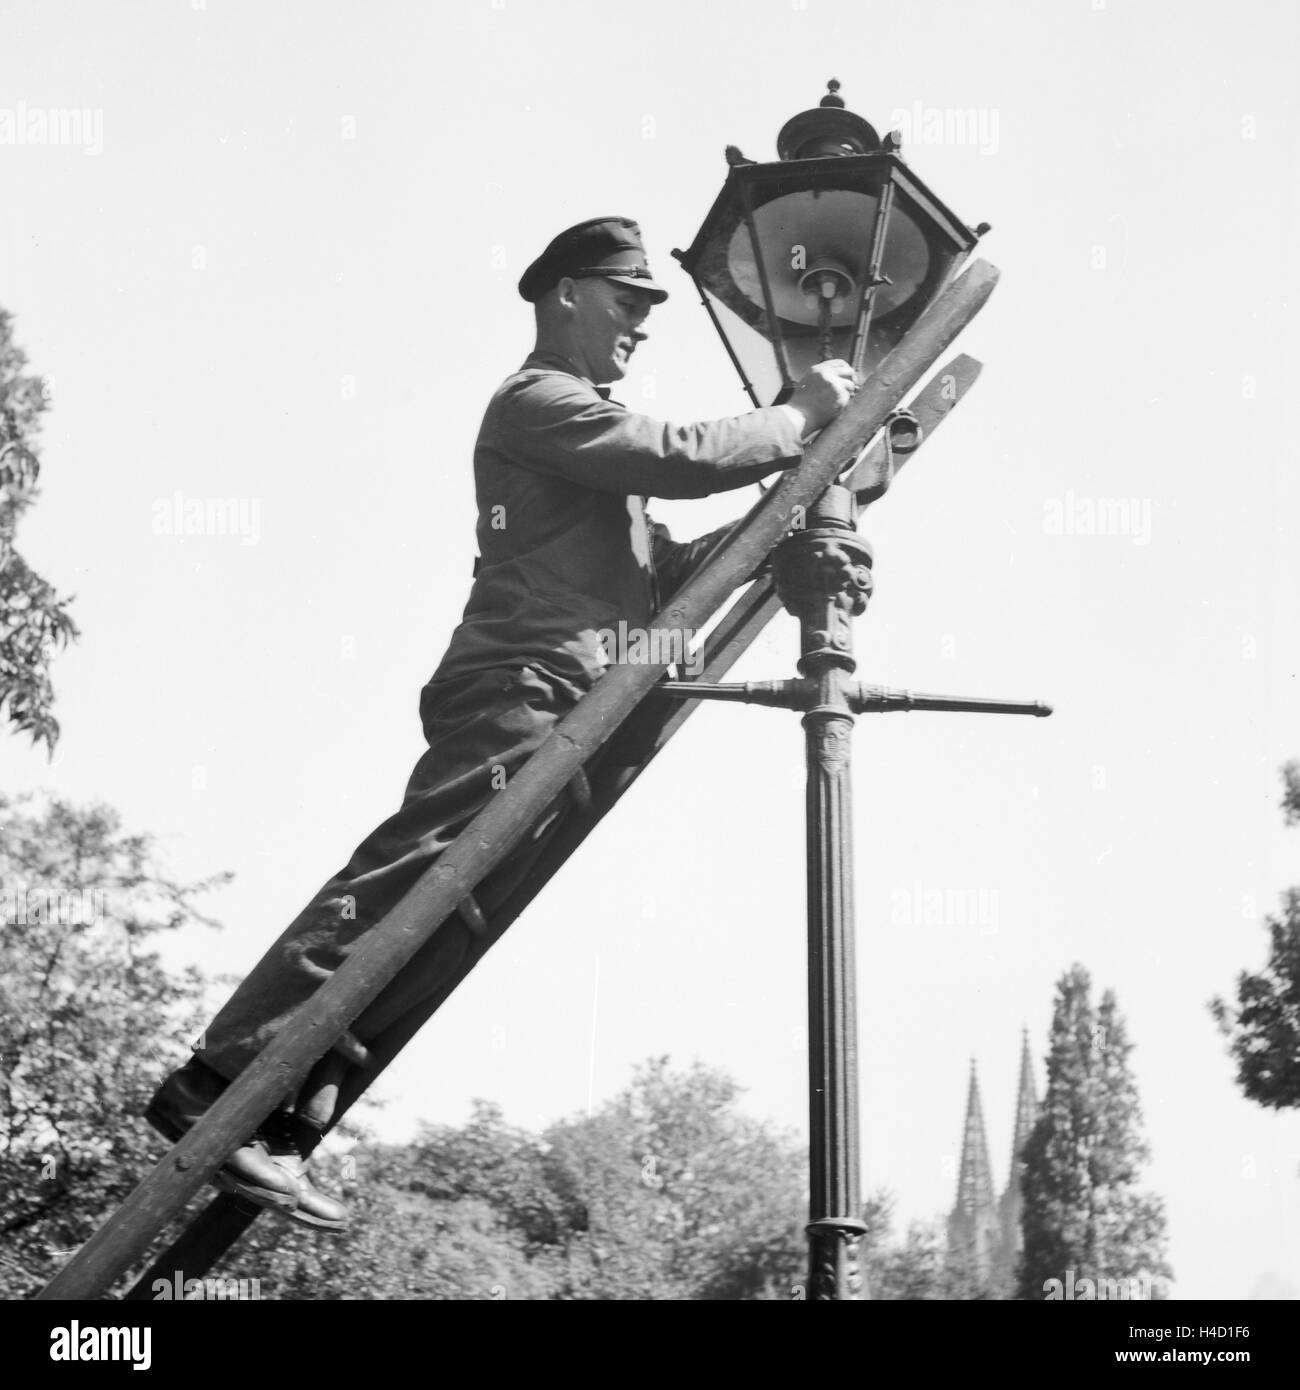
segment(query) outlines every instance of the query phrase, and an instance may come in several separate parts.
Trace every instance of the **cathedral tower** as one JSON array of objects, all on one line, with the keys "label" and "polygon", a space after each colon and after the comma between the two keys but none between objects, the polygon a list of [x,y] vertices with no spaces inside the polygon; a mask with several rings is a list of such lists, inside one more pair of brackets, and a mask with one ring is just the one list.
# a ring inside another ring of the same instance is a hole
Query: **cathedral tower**
[{"label": "cathedral tower", "polygon": [[996,1290],[1010,1288],[1023,1242],[1021,1227],[1023,1152],[1039,1113],[1027,1029],[1023,1036],[1009,1177],[1000,1199],[996,1197],[975,1064],[972,1059],[956,1202],[948,1221],[949,1250],[981,1282]]},{"label": "cathedral tower", "polygon": [[1000,1203],[1000,1213],[1003,1242],[1002,1263],[1012,1273],[1024,1245],[1021,1225],[1023,1158],[1024,1149],[1037,1119],[1038,1107],[1027,1029],[1023,1033],[1017,1105],[1008,1182]]},{"label": "cathedral tower", "polygon": [[986,1280],[995,1273],[1001,1257],[1003,1240],[989,1157],[975,1064],[972,1058],[956,1203],[948,1223],[949,1249],[969,1262],[981,1280]]}]

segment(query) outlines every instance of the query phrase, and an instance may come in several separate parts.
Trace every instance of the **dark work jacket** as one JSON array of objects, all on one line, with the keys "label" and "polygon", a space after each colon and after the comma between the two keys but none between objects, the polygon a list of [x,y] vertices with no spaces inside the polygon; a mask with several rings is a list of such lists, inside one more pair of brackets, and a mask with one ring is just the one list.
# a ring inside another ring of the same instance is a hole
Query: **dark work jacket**
[{"label": "dark work jacket", "polygon": [[433,681],[488,668],[540,665],[587,688],[608,663],[597,633],[625,621],[629,627],[646,628],[659,603],[675,591],[725,529],[686,544],[674,543],[665,527],[651,523],[644,508],[647,497],[694,498],[745,486],[799,461],[803,448],[792,413],[774,407],[708,423],[677,427],[625,409],[558,356],[534,353],[494,394],[485,413],[474,454],[480,558],[468,604]]}]

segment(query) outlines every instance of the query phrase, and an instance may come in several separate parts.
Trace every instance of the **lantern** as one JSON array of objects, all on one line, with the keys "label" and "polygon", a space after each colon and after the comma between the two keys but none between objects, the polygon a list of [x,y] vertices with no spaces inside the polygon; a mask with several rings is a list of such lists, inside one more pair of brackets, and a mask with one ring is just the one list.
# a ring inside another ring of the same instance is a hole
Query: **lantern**
[{"label": "lantern", "polygon": [[843,358],[865,376],[899,341],[956,270],[986,228],[967,228],[907,167],[893,133],[882,140],[867,120],[847,110],[833,78],[819,106],[792,117],[778,134],[778,161],[758,164],[728,147],[729,172],[725,185],[688,250],[672,252],[693,279],[755,406],[782,401],[815,362]]}]

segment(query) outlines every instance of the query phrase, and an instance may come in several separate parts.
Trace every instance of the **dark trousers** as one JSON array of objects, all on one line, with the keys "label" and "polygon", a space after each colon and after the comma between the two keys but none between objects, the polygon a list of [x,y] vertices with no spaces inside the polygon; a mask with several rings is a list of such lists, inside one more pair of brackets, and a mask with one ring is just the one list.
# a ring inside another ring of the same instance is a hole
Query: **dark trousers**
[{"label": "dark trousers", "polygon": [[[207,1028],[198,1058],[230,1081],[280,1032],[291,1016],[348,957],[353,948],[405,894],[490,799],[506,785],[583,693],[580,687],[537,666],[511,670],[495,669],[426,685],[421,695],[420,714],[429,747],[416,765],[399,810],[359,844],[345,868],[330,878],[278,939]],[[457,977],[473,945],[470,931],[455,915],[444,922],[410,962],[352,1024],[350,1036],[366,1048],[416,1010],[427,1010]],[[350,1066],[365,1064],[349,1054],[349,1038],[319,1062],[296,1097],[286,1097],[283,1105],[314,1130],[329,1127]],[[498,895],[530,865],[535,842],[527,842],[487,881]]]}]

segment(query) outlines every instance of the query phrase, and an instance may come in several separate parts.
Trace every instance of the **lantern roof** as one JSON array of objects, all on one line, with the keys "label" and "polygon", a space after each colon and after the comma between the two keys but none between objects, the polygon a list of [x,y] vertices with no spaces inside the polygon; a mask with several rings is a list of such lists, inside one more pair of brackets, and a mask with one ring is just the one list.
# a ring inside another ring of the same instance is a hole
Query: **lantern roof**
[{"label": "lantern roof", "polygon": [[828,90],[817,107],[799,113],[786,122],[777,136],[778,155],[781,160],[801,159],[826,154],[861,154],[873,152],[881,148],[881,141],[875,129],[862,117],[846,109],[844,99],[838,95],[841,84],[833,78],[828,81]]}]

